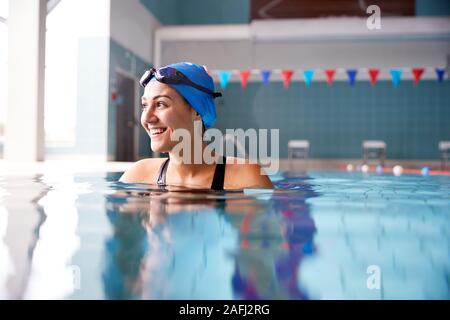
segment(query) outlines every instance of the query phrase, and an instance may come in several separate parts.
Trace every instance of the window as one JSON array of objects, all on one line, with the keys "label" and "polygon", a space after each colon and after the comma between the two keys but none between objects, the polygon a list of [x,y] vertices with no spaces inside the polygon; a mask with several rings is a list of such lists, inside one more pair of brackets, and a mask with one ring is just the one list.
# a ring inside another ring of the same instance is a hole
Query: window
[{"label": "window", "polygon": [[81,6],[75,1],[62,0],[48,15],[46,22],[47,31],[46,36],[45,88],[45,117],[44,121],[45,129],[45,142],[47,147],[70,147],[75,144],[76,116],[77,90],[77,64],[78,42],[77,27],[80,23],[80,18],[84,15],[80,12]]},{"label": "window", "polygon": [[7,70],[8,50],[8,29],[7,25],[8,9],[8,0],[0,0],[0,144],[0,148],[3,149],[4,124],[6,120],[7,92],[7,80],[8,74]]}]

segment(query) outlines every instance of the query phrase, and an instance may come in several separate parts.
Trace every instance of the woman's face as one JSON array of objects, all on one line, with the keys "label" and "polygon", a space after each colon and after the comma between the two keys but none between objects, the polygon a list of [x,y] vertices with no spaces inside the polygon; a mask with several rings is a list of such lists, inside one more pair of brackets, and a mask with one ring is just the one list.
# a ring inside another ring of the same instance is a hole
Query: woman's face
[{"label": "woman's face", "polygon": [[142,108],[141,123],[144,128],[150,137],[151,141],[151,149],[155,152],[169,152],[179,141],[171,141],[170,137],[176,129],[183,128],[188,130],[192,135],[194,128],[194,120],[198,119],[196,113],[178,92],[167,85],[156,81],[151,81],[145,88],[144,94],[142,98]]}]

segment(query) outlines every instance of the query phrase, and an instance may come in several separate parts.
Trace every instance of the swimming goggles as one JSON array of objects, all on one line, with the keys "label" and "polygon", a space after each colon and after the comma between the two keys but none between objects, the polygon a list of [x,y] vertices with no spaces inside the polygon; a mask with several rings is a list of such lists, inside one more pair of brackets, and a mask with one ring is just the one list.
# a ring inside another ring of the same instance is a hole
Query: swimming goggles
[{"label": "swimming goggles", "polygon": [[223,95],[219,92],[214,92],[209,89],[199,85],[193,82],[186,76],[181,72],[174,68],[170,67],[164,67],[158,69],[152,68],[144,73],[140,80],[141,86],[145,87],[150,81],[154,77],[160,82],[166,84],[185,84],[193,87],[200,91],[204,92],[213,96],[213,98],[221,97]]}]

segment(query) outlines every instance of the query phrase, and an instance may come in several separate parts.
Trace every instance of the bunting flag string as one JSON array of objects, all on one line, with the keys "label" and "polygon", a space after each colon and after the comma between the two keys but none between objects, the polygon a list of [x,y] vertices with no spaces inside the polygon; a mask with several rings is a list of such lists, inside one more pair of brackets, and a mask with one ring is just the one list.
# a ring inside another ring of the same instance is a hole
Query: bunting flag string
[{"label": "bunting flag string", "polygon": [[372,68],[368,70],[369,75],[370,79],[370,84],[371,82],[372,88],[376,84],[378,76],[380,72],[380,70],[378,69]]},{"label": "bunting flag string", "polygon": [[271,75],[271,71],[269,70],[262,70],[261,72],[262,80],[264,84],[264,85],[268,85],[270,76]]},{"label": "bunting flag string", "polygon": [[331,86],[333,82],[333,80],[336,70],[334,69],[327,69],[326,71],[325,69],[326,80],[328,85]]},{"label": "bunting flag string", "polygon": [[240,80],[242,88],[246,88],[247,86],[248,81],[250,74],[250,70],[241,70],[239,74],[240,78]]},{"label": "bunting flag string", "polygon": [[414,79],[414,85],[416,86],[419,82],[421,77],[424,72],[424,68],[414,68],[413,67],[412,72]]},{"label": "bunting flag string", "polygon": [[397,87],[400,82],[402,74],[402,70],[400,69],[391,69],[390,72],[392,80],[394,87]]},{"label": "bunting flag string", "polygon": [[304,70],[303,73],[304,78],[306,86],[308,86],[309,87],[311,83],[312,79],[314,75],[314,70],[308,69],[309,70]]},{"label": "bunting flag string", "polygon": [[288,89],[290,84],[293,73],[293,70],[282,70],[281,75],[282,73],[283,80],[283,84],[286,89]]},{"label": "bunting flag string", "polygon": [[438,78],[438,82],[442,82],[444,78],[445,70],[446,69],[440,68],[436,68],[436,73]]},{"label": "bunting flag string", "polygon": [[353,86],[355,82],[357,73],[357,70],[355,69],[349,69],[345,72],[347,72],[348,80],[350,85]]},{"label": "bunting flag string", "polygon": [[219,70],[218,72],[220,84],[222,89],[225,89],[228,83],[231,76],[231,71],[225,70]]},{"label": "bunting flag string", "polygon": [[[368,78],[372,87],[376,86],[382,69],[378,68],[352,68],[348,69],[303,69],[302,74],[306,87],[310,87],[312,81],[315,75],[322,72],[328,86],[332,86],[336,76],[339,72],[347,74],[346,75],[349,86],[354,86],[358,77],[363,81],[367,81]],[[262,70],[215,70],[222,89],[226,88],[232,75],[237,73],[239,76],[241,87],[246,88],[251,75],[259,72],[262,80],[262,83],[267,86],[271,80],[272,73],[280,74],[284,88],[288,89],[292,81],[295,70],[291,69],[274,70],[264,69]],[[399,86],[403,75],[412,75],[412,81],[415,88],[418,84],[426,74],[426,79],[430,79],[432,72],[435,72],[436,80],[441,83],[448,78],[446,69],[441,67],[434,68],[426,67],[413,67],[411,68],[401,68],[383,69],[390,75],[390,79],[394,87]],[[323,76],[318,75],[318,79],[323,79]],[[368,76],[363,76],[364,72]],[[297,80],[301,76],[297,76]],[[338,79],[342,80],[342,76]],[[361,72],[361,77],[358,76]],[[386,78],[386,73],[383,74]]]}]

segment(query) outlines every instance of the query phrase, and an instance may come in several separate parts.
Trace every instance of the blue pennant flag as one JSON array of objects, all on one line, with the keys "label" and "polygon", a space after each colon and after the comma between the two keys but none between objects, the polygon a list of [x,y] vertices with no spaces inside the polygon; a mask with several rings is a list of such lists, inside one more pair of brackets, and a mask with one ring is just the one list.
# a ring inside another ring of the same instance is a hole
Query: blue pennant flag
[{"label": "blue pennant flag", "polygon": [[309,87],[311,83],[312,79],[314,75],[314,70],[308,69],[310,70],[304,70],[303,73],[306,86],[308,86]]},{"label": "blue pennant flag", "polygon": [[400,82],[402,74],[402,70],[400,69],[391,69],[390,72],[392,80],[394,87],[397,87]]},{"label": "blue pennant flag", "polygon": [[269,84],[269,80],[271,73],[271,71],[269,70],[262,70],[261,72],[262,80],[264,84],[264,85],[268,85]]},{"label": "blue pennant flag", "polygon": [[436,68],[436,73],[438,78],[438,82],[443,82],[444,78],[444,75],[446,70],[442,68]]},{"label": "blue pennant flag", "polygon": [[231,76],[231,72],[227,70],[219,70],[218,72],[220,83],[221,88],[224,89],[225,89],[228,83]]},{"label": "blue pennant flag", "polygon": [[353,86],[355,82],[357,73],[357,70],[355,69],[349,69],[345,72],[347,72],[349,84]]}]

